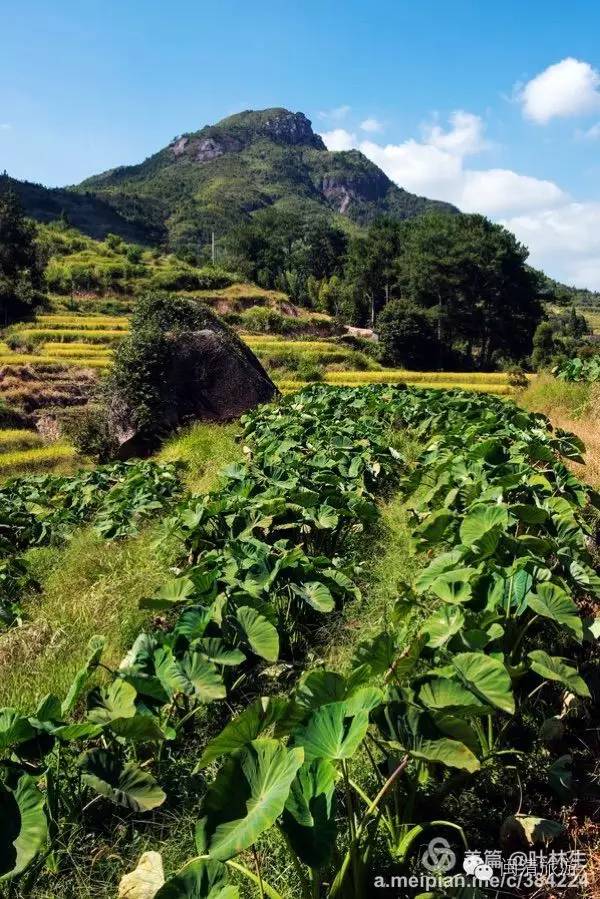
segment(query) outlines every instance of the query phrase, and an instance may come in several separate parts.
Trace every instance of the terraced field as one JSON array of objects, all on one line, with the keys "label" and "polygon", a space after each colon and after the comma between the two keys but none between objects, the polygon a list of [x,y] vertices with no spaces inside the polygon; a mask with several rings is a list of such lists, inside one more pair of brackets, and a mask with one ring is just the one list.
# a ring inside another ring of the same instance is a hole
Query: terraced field
[{"label": "terraced field", "polygon": [[39,433],[31,429],[0,429],[0,479],[5,477],[32,471],[55,468],[58,464],[71,462],[76,454],[74,448],[65,442],[47,443]]},{"label": "terraced field", "polygon": [[[97,377],[109,368],[113,349],[128,331],[128,317],[123,315],[85,314],[61,311],[37,316],[36,320],[13,326],[0,344],[0,400],[27,413],[35,412],[53,405],[78,405],[85,402],[86,393]],[[425,387],[456,388],[505,396],[515,393],[505,373],[463,373],[417,372],[384,368],[370,355],[338,340],[316,339],[293,339],[271,334],[241,334],[263,363],[283,393],[293,392],[313,380],[341,386],[405,383]],[[0,431],[0,477],[34,470],[60,468],[74,460],[75,452],[67,443],[47,443],[36,432],[15,428]]]}]

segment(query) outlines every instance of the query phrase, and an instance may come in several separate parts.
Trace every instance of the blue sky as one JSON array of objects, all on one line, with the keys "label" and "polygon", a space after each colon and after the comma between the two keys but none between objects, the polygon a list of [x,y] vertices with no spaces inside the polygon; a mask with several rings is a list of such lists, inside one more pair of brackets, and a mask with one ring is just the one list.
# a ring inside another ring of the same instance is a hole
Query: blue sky
[{"label": "blue sky", "polygon": [[280,105],[305,112],[333,150],[358,146],[406,189],[451,200],[468,211],[481,211],[510,226],[531,249],[533,261],[567,281],[600,288],[600,4],[575,0],[476,2],[472,0],[430,0],[421,3],[308,0],[301,2],[155,2],[0,0],[0,167],[15,176],[53,185],[67,184],[116,165],[136,162],[165,145],[175,134],[195,129],[241,109]]}]

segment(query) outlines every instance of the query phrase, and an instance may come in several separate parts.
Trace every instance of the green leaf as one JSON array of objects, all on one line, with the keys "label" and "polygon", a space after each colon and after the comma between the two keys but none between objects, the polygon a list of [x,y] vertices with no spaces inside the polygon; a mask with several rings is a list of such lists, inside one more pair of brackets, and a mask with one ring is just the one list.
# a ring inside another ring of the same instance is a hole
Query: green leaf
[{"label": "green leaf", "polygon": [[316,581],[302,583],[301,587],[297,585],[292,585],[292,590],[294,594],[300,597],[313,608],[318,611],[324,613],[331,612],[335,607],[335,601],[328,587],[323,583]]},{"label": "green leaf", "polygon": [[435,740],[423,740],[413,749],[408,750],[409,754],[414,758],[428,762],[442,764],[446,766],[468,771],[472,773],[480,768],[480,762],[467,746],[460,742],[445,737]]},{"label": "green leaf", "polygon": [[529,845],[540,844],[546,845],[565,832],[565,828],[563,824],[545,818],[518,814],[506,818],[502,825],[500,834],[502,839],[513,834],[525,840]]},{"label": "green leaf", "polygon": [[219,862],[209,859],[194,859],[183,867],[179,872],[167,880],[155,895],[153,899],[239,899],[238,887],[228,884],[228,875],[226,867]]},{"label": "green leaf", "polygon": [[456,518],[455,514],[445,509],[439,509],[428,516],[415,530],[415,535],[424,545],[435,545],[441,542],[449,526]]},{"label": "green leaf", "polygon": [[82,668],[78,671],[73,682],[70,687],[66,697],[61,706],[61,717],[65,718],[73,711],[78,699],[86,685],[90,676],[97,667],[101,657],[106,642],[104,637],[95,635],[91,638],[88,644],[88,657]]},{"label": "green leaf", "polygon": [[488,705],[481,703],[475,695],[460,683],[449,679],[436,678],[423,685],[419,691],[419,700],[424,706],[433,711],[443,711],[449,713],[461,714],[467,716],[486,715],[491,711]]},{"label": "green leaf", "polygon": [[391,666],[398,654],[398,648],[395,636],[387,632],[382,632],[372,639],[361,643],[356,648],[353,660],[353,666],[367,665],[372,675],[384,674]]},{"label": "green leaf", "polygon": [[95,749],[88,751],[81,756],[78,763],[84,782],[98,792],[116,804],[138,812],[153,810],[164,802],[166,795],[150,774],[131,762],[124,763],[115,755],[105,750]]},{"label": "green leaf", "polygon": [[196,593],[197,589],[193,580],[188,577],[177,577],[167,582],[154,597],[148,598],[142,598],[139,603],[139,609],[163,610],[172,608],[183,603],[187,603]]},{"label": "green leaf", "polygon": [[426,646],[437,649],[441,647],[455,634],[463,627],[465,618],[463,612],[460,607],[449,604],[441,607],[424,621],[420,633],[427,635],[428,639]]},{"label": "green leaf", "polygon": [[468,652],[455,655],[452,659],[452,664],[467,687],[485,702],[510,714],[514,714],[515,706],[510,677],[503,663],[499,660],[478,652]]},{"label": "green leaf", "polygon": [[255,654],[270,662],[276,661],[279,655],[279,636],[276,628],[265,616],[249,606],[242,606],[237,609],[236,618],[243,636]]},{"label": "green leaf", "polygon": [[199,762],[197,768],[202,769],[219,757],[229,754],[254,740],[269,727],[281,719],[287,711],[290,705],[289,700],[278,697],[263,697],[255,700],[235,718],[230,721],[221,732],[207,744]]},{"label": "green leaf", "polygon": [[294,851],[302,862],[311,868],[319,870],[326,866],[331,858],[336,838],[336,826],[333,799],[336,777],[335,767],[324,758],[303,763],[292,785],[283,813],[282,826]]},{"label": "green leaf", "polygon": [[0,782],[0,881],[9,880],[24,871],[44,844],[47,834],[47,822],[44,810],[44,797],[37,787],[34,779],[28,775],[21,775],[14,790]]},{"label": "green leaf", "polygon": [[222,638],[216,637],[211,638],[204,638],[194,642],[194,649],[198,650],[203,657],[216,664],[227,666],[233,666],[238,665],[245,661],[245,655],[238,649],[228,646]]},{"label": "green leaf", "polygon": [[352,717],[348,718],[348,708],[346,702],[338,702],[320,707],[314,712],[306,725],[298,729],[294,736],[295,744],[303,747],[307,762],[317,758],[333,760],[346,759],[352,757],[365,737],[369,723],[368,710],[357,711]]},{"label": "green leaf", "polygon": [[94,691],[89,696],[88,701],[90,705],[88,713],[88,718],[91,722],[104,725],[120,718],[132,718],[136,713],[135,699],[138,693],[132,685],[119,678],[114,680],[109,687]]},{"label": "green leaf", "polygon": [[430,591],[436,595],[445,602],[452,604],[458,604],[466,602],[470,600],[472,596],[472,583],[474,579],[478,574],[476,569],[465,567],[446,572],[437,577],[430,586]]},{"label": "green leaf", "polygon": [[544,678],[561,683],[571,692],[581,697],[590,698],[590,692],[585,682],[580,676],[576,669],[567,664],[557,657],[552,657],[542,650],[536,650],[528,653],[532,670]]},{"label": "green leaf", "polygon": [[261,834],[270,828],[283,811],[293,781],[304,759],[302,748],[287,749],[278,741],[267,739],[257,739],[227,757],[223,766],[203,797],[200,810],[201,817],[197,830],[197,841],[201,851],[220,861],[225,861],[253,845]]},{"label": "green leaf", "polygon": [[186,694],[194,696],[200,703],[208,703],[214,700],[226,698],[226,690],[223,680],[212,662],[207,661],[200,653],[185,653],[180,663],[181,672],[186,681]]},{"label": "green leaf", "polygon": [[7,707],[0,709],[0,751],[5,750],[11,750],[14,746],[27,741],[34,737],[36,732],[27,717],[22,716],[16,709]]},{"label": "green leaf", "polygon": [[508,512],[504,506],[481,504],[469,511],[461,523],[459,531],[462,543],[468,546],[476,548],[481,556],[489,556],[495,551],[503,531],[508,527]]},{"label": "green leaf", "polygon": [[537,585],[535,593],[529,593],[527,597],[527,605],[535,612],[540,615],[551,619],[567,628],[574,635],[577,640],[581,642],[583,638],[583,625],[578,613],[577,606],[564,590],[556,584],[549,582],[544,582]]}]

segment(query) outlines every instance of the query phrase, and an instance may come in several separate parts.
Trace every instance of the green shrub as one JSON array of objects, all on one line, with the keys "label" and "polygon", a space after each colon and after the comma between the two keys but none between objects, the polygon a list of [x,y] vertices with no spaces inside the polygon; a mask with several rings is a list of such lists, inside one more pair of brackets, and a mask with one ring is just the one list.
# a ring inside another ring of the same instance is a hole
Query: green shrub
[{"label": "green shrub", "polygon": [[68,408],[60,411],[60,421],[63,431],[81,454],[88,456],[100,463],[108,462],[115,454],[118,448],[118,444],[111,435],[108,425],[107,406],[101,402],[93,402],[84,406]]},{"label": "green shrub", "polygon": [[9,333],[5,338],[5,342],[11,351],[22,353],[34,353],[42,341],[39,337],[31,336],[21,332],[16,332],[14,333]]}]

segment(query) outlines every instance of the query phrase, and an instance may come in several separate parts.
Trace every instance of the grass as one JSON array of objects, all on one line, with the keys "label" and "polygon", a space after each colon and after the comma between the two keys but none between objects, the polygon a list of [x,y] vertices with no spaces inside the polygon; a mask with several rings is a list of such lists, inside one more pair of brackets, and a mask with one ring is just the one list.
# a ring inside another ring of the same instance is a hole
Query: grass
[{"label": "grass", "polygon": [[585,464],[569,463],[570,467],[580,477],[596,487],[600,486],[600,430],[598,423],[600,416],[600,385],[561,381],[549,375],[541,375],[524,391],[519,394],[517,401],[530,411],[539,411],[548,416],[554,426],[575,433],[586,445]]},{"label": "grass", "polygon": [[30,550],[27,556],[32,572],[43,586],[41,596],[31,596],[28,602],[29,617],[20,628],[14,628],[0,635],[0,706],[16,706],[30,710],[41,697],[50,692],[63,696],[86,655],[86,643],[93,634],[103,634],[107,641],[104,664],[116,666],[148,616],[138,610],[138,601],[163,582],[168,564],[165,553],[157,550],[155,536],[151,531],[125,542],[108,542],[89,529],[76,534],[66,549],[53,548]]},{"label": "grass", "polygon": [[0,455],[12,450],[21,450],[30,449],[34,447],[39,447],[43,445],[43,439],[37,431],[25,429],[4,429],[0,431]]},{"label": "grass", "polygon": [[206,492],[215,483],[219,470],[226,465],[241,458],[241,445],[235,440],[240,428],[237,424],[208,424],[204,423],[195,425],[170,438],[165,444],[157,456],[158,460],[167,462],[180,460],[186,463],[188,467],[184,478],[186,486],[191,492]]},{"label": "grass", "polygon": [[5,452],[0,451],[0,478],[26,473],[30,473],[49,468],[54,468],[57,464],[72,462],[77,454],[74,447],[65,443],[55,443],[50,445],[17,450],[12,450]]},{"label": "grass", "polygon": [[[387,372],[329,372],[324,375],[323,382],[338,386],[358,386],[371,383],[406,383],[425,388],[448,389],[459,389],[490,393],[501,396],[514,395],[515,389],[509,385],[496,382],[486,382],[427,380],[421,380],[416,382],[402,376],[407,373],[399,372],[396,376],[386,377],[379,377],[387,374]],[[305,381],[282,378],[276,381],[279,390],[283,393],[290,393],[307,385]]]},{"label": "grass", "polygon": [[107,368],[110,364],[110,355],[93,354],[86,357],[78,356],[72,356],[44,355],[16,353],[0,353],[0,366],[5,367],[27,365],[50,365],[58,363],[67,366],[71,365],[79,367],[96,368],[102,369]]},{"label": "grass", "polygon": [[[129,320],[123,316],[76,314],[42,314],[36,317],[36,324],[46,328],[59,329],[72,327],[77,329],[86,330],[108,329],[124,331],[129,329]],[[14,326],[15,331],[29,330],[26,324]]]},{"label": "grass", "polygon": [[19,333],[25,337],[29,337],[35,340],[48,340],[64,342],[74,342],[79,341],[95,343],[113,344],[122,339],[126,332],[125,330],[102,328],[98,329],[48,328],[35,325],[30,328],[20,330]]}]

